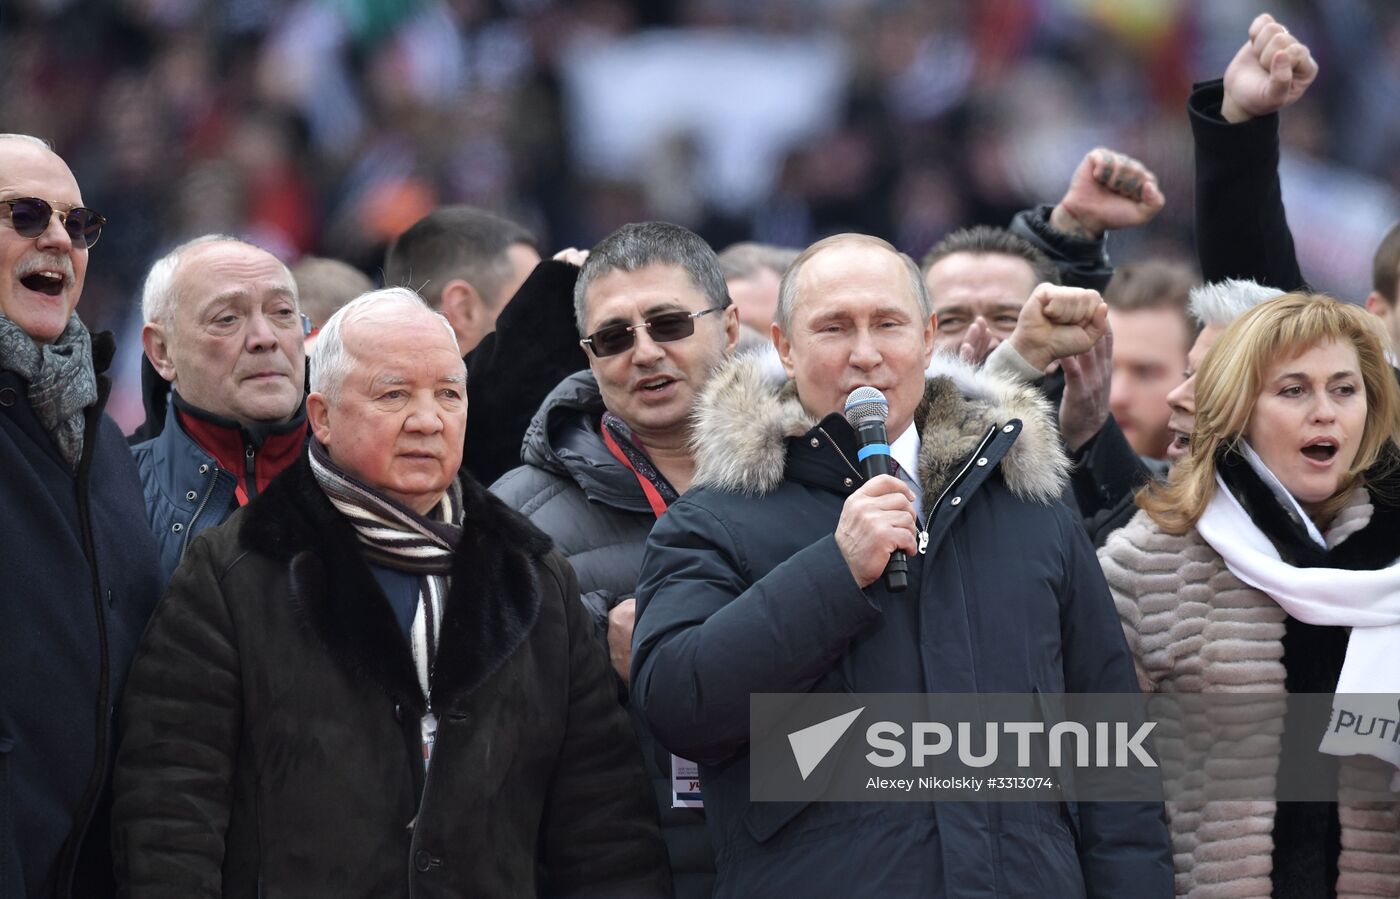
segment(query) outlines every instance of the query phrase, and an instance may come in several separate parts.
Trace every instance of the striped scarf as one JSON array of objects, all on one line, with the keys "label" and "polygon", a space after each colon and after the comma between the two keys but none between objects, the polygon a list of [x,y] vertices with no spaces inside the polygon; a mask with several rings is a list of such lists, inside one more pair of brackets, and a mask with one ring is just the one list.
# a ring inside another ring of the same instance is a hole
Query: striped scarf
[{"label": "striped scarf", "polygon": [[420,575],[419,603],[411,629],[411,643],[416,671],[426,701],[430,696],[431,681],[446,597],[449,589],[452,554],[460,539],[463,505],[460,483],[454,479],[440,503],[426,516],[418,514],[360,482],[333,464],[325,447],[314,437],[309,444],[309,459],[313,475],[333,506],[348,518],[355,530],[367,560],[394,570]]}]

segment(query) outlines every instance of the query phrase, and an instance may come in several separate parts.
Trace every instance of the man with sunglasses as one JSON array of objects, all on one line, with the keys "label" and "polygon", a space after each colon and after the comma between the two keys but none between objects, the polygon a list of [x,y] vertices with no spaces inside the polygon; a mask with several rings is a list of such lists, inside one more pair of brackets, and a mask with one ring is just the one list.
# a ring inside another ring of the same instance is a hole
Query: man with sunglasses
[{"label": "man with sunglasses", "polygon": [[283,263],[267,251],[231,236],[207,235],[178,246],[151,266],[143,290],[143,342],[147,360],[171,388],[161,433],[132,447],[142,478],[150,524],[160,548],[162,576],[168,582],[196,533],[221,523],[253,498],[299,456],[308,432],[304,409],[305,353],[296,281]]},{"label": "man with sunglasses", "polygon": [[43,141],[25,135],[0,135],[0,472],[0,753],[0,897],[105,896],[112,892],[107,816],[114,709],[143,628],[160,592],[155,544],[146,528],[138,474],[118,427],[102,412],[111,384],[103,373],[114,354],[111,334],[90,334],[76,315],[91,247],[99,237],[106,219],[84,206],[73,172]]},{"label": "man with sunglasses", "polygon": [[[554,539],[577,573],[583,601],[609,651],[622,695],[626,696],[636,586],[646,539],[658,516],[689,487],[695,470],[690,445],[690,416],[700,390],[738,344],[739,321],[713,250],[698,236],[678,225],[650,222],[625,225],[598,244],[584,261],[574,289],[575,318],[590,367],[563,380],[541,406],[524,440],[524,465],[504,475],[491,489]],[[713,859],[701,809],[672,806],[672,761],[634,714],[634,723],[655,789],[678,897],[708,896],[713,882]]]}]

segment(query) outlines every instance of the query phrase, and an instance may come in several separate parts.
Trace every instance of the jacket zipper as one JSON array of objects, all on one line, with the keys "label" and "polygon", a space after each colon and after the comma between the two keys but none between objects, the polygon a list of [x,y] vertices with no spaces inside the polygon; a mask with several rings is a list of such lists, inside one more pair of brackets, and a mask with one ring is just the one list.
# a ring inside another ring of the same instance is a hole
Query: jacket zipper
[{"label": "jacket zipper", "polygon": [[[418,840],[420,829],[418,824],[428,797],[434,767],[428,758],[422,794],[416,814],[411,825],[413,832],[410,843],[410,850],[408,860],[410,870],[409,877],[409,893],[410,899],[415,895],[415,873],[420,873],[417,868]],[[434,715],[431,698],[427,698],[425,717]],[[420,732],[420,755],[422,747],[421,736],[422,718],[419,722]],[[433,750],[436,754],[436,733],[435,733]],[[422,759],[417,761],[422,764]]]},{"label": "jacket zipper", "polygon": [[190,539],[194,532],[195,524],[206,507],[217,486],[217,477],[218,469],[217,465],[211,464],[208,469],[211,474],[210,484],[194,514],[186,528],[185,535],[182,540],[179,558],[182,561]]},{"label": "jacket zipper", "polygon": [[250,502],[257,496],[255,469],[255,449],[250,445],[245,448],[245,469],[246,491],[248,498]]},{"label": "jacket zipper", "polygon": [[818,427],[817,429],[828,441],[851,471],[863,482],[865,477],[849,460],[841,450],[838,443],[828,435],[824,428]]},{"label": "jacket zipper", "polygon": [[955,477],[949,481],[935,502],[928,510],[919,535],[918,546],[918,554],[925,554],[930,538],[931,523],[939,507],[948,494],[964,477],[970,470],[994,437],[997,431],[997,425],[992,425],[977,448],[969,457],[967,462]]},{"label": "jacket zipper", "polygon": [[[930,540],[930,533],[932,520],[939,506],[950,491],[957,485],[973,466],[994,437],[998,429],[998,425],[992,425],[976,449],[969,457],[967,462],[955,477],[950,480],[933,505],[929,507],[918,536],[918,554],[925,554]],[[865,477],[848,459],[837,444],[824,429],[816,428],[827,440],[850,469],[864,482]]]}]

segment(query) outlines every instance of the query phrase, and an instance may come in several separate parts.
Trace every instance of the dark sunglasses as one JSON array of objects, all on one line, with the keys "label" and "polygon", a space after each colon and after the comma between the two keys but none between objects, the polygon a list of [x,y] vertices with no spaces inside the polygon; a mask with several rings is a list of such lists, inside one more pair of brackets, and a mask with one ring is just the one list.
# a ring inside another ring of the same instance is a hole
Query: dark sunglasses
[{"label": "dark sunglasses", "polygon": [[[36,239],[47,229],[55,210],[52,204],[42,199],[29,197],[0,200],[0,205],[9,207],[11,224],[16,233],[27,239]],[[84,207],[74,207],[66,211],[58,210],[61,223],[76,247],[90,248],[97,242],[106,223],[105,217],[91,209]]]},{"label": "dark sunglasses", "polygon": [[635,325],[616,324],[602,328],[581,340],[581,344],[589,348],[595,357],[602,358],[622,353],[632,348],[635,342],[635,330],[646,329],[652,340],[659,342],[675,341],[693,335],[695,331],[695,319],[712,312],[721,311],[723,307],[711,307],[697,312],[667,312],[654,315]]}]

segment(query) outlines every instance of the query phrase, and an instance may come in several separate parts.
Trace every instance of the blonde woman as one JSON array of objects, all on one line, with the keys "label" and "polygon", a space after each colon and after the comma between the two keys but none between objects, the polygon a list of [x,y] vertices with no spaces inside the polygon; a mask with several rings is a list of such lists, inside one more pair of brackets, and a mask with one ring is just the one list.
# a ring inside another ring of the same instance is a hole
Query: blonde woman
[{"label": "blonde woman", "polygon": [[[1187,455],[1174,466],[1167,483],[1148,486],[1137,498],[1141,510],[1099,553],[1145,690],[1169,692],[1400,692],[1400,509],[1400,470],[1397,466],[1400,396],[1376,319],[1359,308],[1319,295],[1287,294],[1254,307],[1228,327],[1205,358],[1196,377],[1194,430]],[[1394,804],[1257,802],[1169,803],[1178,895],[1243,897],[1400,896],[1400,824]],[[1358,769],[1389,770],[1367,755],[1344,759],[1283,749],[1275,731],[1247,770],[1205,770],[1204,796],[1225,781],[1293,776],[1349,780]],[[1289,717],[1283,728],[1317,735],[1316,746],[1327,723]]]}]

